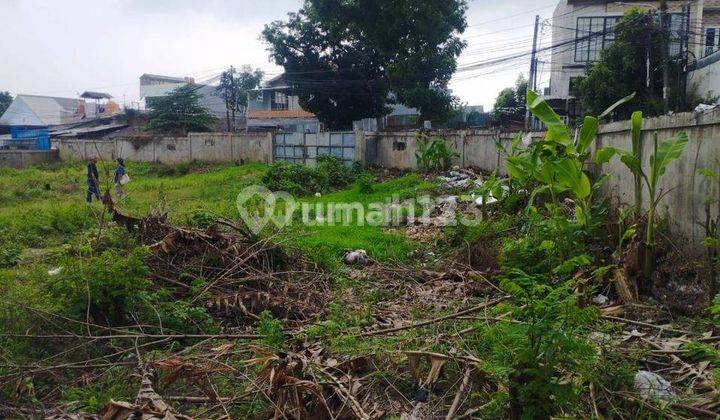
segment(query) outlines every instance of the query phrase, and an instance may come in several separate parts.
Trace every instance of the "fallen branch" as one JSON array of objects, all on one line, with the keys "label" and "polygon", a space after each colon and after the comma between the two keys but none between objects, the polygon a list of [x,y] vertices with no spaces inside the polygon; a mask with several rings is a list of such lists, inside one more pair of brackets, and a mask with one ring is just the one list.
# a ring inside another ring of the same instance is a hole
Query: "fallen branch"
[{"label": "fallen branch", "polygon": [[335,377],[326,369],[324,367],[320,367],[320,371],[332,382],[334,388],[337,390],[339,395],[343,395],[346,401],[349,405],[354,414],[361,420],[370,420],[371,417],[364,411],[362,406],[346,387]]},{"label": "fallen branch", "polygon": [[101,340],[124,339],[136,339],[140,338],[159,339],[249,339],[261,339],[265,337],[261,335],[241,334],[218,334],[214,335],[208,334],[177,334],[173,335],[167,334],[121,334],[100,336],[64,334],[44,335],[12,334],[0,334],[0,337],[36,339],[78,339]]},{"label": "fallen branch", "polygon": [[462,382],[456,394],[452,404],[444,420],[450,420],[453,418],[459,407],[462,399],[466,392],[469,386],[471,377],[472,369],[466,369],[463,377]]},{"label": "fallen branch", "polygon": [[688,331],[665,327],[652,324],[644,322],[638,321],[612,316],[607,315],[603,315],[599,318],[611,321],[650,328],[657,329],[663,331],[673,332],[683,334],[692,334]]},{"label": "fallen branch", "polygon": [[480,311],[486,308],[497,304],[510,298],[510,296],[505,296],[500,298],[490,301],[484,303],[468,309],[445,316],[404,326],[385,329],[373,331],[357,334],[356,337],[365,337],[386,334],[409,329],[416,328],[452,319],[473,313]]}]

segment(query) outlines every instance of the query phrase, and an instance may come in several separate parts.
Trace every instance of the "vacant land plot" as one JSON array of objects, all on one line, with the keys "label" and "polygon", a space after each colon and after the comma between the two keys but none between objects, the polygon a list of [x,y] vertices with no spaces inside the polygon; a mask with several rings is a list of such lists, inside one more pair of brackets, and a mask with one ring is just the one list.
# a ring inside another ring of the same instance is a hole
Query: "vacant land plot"
[{"label": "vacant land plot", "polygon": [[[279,165],[131,165],[126,197],[116,201],[114,215],[102,203],[84,204],[85,169],[83,164],[0,171],[0,413],[10,417],[102,413],[130,408],[151,413],[160,409],[153,401],[171,405],[175,418],[268,418],[497,417],[566,415],[573,417],[589,412],[598,417],[708,416],[717,406],[717,378],[712,367],[719,362],[711,317],[682,318],[655,304],[622,305],[611,281],[612,228],[584,225],[566,216],[573,208],[528,207],[527,189],[501,188],[496,177],[461,170],[431,174],[341,169],[331,163],[318,172]],[[291,225],[252,233],[239,217],[235,199],[245,187],[278,183],[299,189],[298,203],[309,205],[315,224],[308,227],[297,213]],[[420,196],[434,197],[438,204],[425,224],[409,223],[404,212],[399,226],[371,226],[354,223],[318,226],[318,210],[331,203],[355,203],[364,209]],[[452,222],[472,214],[482,218],[471,226]],[[101,185],[106,189],[110,168],[101,164]],[[642,391],[645,383],[660,384],[661,391]]]}]

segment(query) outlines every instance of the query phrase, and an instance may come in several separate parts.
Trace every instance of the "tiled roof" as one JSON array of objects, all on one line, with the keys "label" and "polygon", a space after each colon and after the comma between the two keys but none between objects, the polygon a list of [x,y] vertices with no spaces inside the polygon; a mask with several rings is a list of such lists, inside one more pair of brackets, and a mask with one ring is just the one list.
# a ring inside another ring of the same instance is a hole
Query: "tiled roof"
[{"label": "tiled roof", "polygon": [[266,111],[262,110],[258,111],[250,111],[248,114],[248,118],[259,119],[287,118],[315,118],[315,114],[299,109],[295,110],[286,110]]}]

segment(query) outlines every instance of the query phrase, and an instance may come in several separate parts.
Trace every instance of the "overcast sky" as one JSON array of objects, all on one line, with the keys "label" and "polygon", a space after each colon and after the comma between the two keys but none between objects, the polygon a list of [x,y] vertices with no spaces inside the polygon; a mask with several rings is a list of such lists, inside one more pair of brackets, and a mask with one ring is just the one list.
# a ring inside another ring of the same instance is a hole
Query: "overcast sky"
[{"label": "overcast sky", "polygon": [[[74,97],[85,90],[100,90],[112,94],[119,102],[137,100],[139,92],[139,76],[144,73],[194,77],[199,81],[211,77],[231,65],[240,66],[248,64],[276,75],[279,69],[269,62],[267,51],[259,36],[265,23],[284,18],[287,12],[297,10],[302,2],[297,0],[34,0],[0,0],[0,40],[0,90],[19,93]],[[468,15],[469,28],[464,35],[470,45],[460,60],[460,65],[530,50],[535,13],[549,19],[556,3],[549,0],[471,0]],[[489,110],[499,89],[512,85],[519,73],[528,74],[529,58],[495,67],[457,73],[451,85],[454,93],[469,105],[483,105]],[[546,70],[540,78],[546,82],[549,76]]]}]

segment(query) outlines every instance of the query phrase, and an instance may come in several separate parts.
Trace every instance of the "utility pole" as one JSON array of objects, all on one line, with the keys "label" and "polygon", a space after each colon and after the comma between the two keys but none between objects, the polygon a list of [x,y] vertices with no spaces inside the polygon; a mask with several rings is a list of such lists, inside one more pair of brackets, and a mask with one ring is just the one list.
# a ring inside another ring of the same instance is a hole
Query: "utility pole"
[{"label": "utility pole", "polygon": [[682,65],[680,70],[682,73],[680,79],[681,96],[683,105],[687,105],[687,85],[688,73],[687,68],[689,63],[690,33],[690,25],[691,21],[690,12],[690,3],[685,3],[683,6],[683,14],[685,21],[684,29],[683,33],[684,49],[681,53],[682,55]]},{"label": "utility pole", "polygon": [[[530,73],[528,79],[528,88],[534,91],[536,88],[537,55],[537,45],[539,26],[540,20],[540,16],[536,14],[532,50],[530,68]],[[530,130],[530,110],[526,108],[525,125],[525,130],[528,131]]]},{"label": "utility pole", "polygon": [[661,51],[662,57],[663,85],[663,111],[666,115],[669,111],[669,100],[668,96],[669,82],[669,49],[671,33],[670,29],[670,20],[667,11],[668,6],[667,4],[667,0],[661,0],[660,5],[660,18],[662,34],[662,53]]}]

